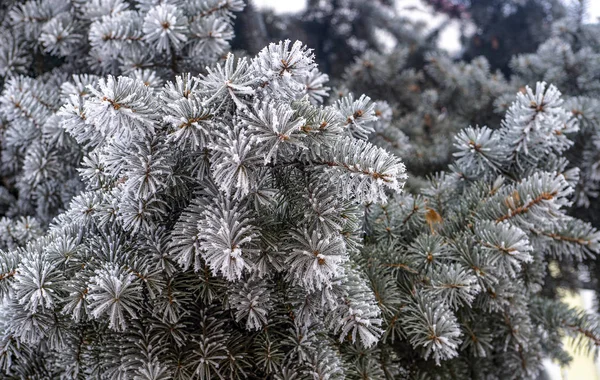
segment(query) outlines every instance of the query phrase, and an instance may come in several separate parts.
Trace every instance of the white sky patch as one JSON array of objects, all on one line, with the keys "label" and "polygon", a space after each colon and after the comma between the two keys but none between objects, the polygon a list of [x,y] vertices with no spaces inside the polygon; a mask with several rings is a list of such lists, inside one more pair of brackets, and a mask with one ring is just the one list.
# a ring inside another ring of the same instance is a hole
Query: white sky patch
[{"label": "white sky patch", "polygon": [[562,371],[560,366],[551,360],[547,358],[546,358],[542,360],[542,363],[545,368],[547,372],[546,374],[547,374],[550,380],[563,380]]},{"label": "white sky patch", "polygon": [[[600,0],[587,0],[587,9],[586,22],[591,23],[596,23],[600,17]],[[564,4],[568,5],[576,3],[579,3],[580,0],[563,0]]]},{"label": "white sky patch", "polygon": [[275,14],[294,13],[299,12],[305,9],[307,5],[307,0],[254,0],[254,4],[260,9],[271,9]]},{"label": "white sky patch", "polygon": [[391,53],[395,47],[397,42],[393,35],[388,31],[380,28],[375,28],[375,32],[376,38],[380,41],[382,46],[383,52],[387,53]]},{"label": "white sky patch", "polygon": [[597,22],[600,17],[600,1],[596,0],[590,0],[588,3],[588,10],[587,8],[588,14],[588,21],[591,22]]},{"label": "white sky patch", "polygon": [[457,54],[462,50],[462,45],[460,40],[461,36],[460,25],[461,27],[460,21],[456,20],[452,20],[446,27],[440,35],[438,42],[438,46],[443,49],[447,50],[450,54]]}]

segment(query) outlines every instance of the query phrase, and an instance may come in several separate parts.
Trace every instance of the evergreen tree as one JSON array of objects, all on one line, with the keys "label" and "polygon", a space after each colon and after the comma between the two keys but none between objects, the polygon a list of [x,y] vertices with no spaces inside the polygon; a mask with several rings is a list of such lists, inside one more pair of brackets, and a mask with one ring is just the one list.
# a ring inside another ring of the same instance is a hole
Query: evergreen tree
[{"label": "evergreen tree", "polygon": [[[562,262],[579,262],[598,253],[600,234],[590,224],[566,215],[570,196],[577,181],[577,169],[566,170],[568,164],[562,154],[573,144],[565,135],[578,128],[570,112],[563,108],[559,93],[555,87],[539,83],[534,91],[528,88],[511,106],[499,129],[468,127],[454,138],[457,151],[450,171],[435,175],[418,194],[404,195],[387,205],[368,208],[367,236],[361,259],[367,271],[384,316],[382,352],[391,351],[404,363],[411,362],[408,378],[536,378],[542,358],[547,356],[565,364],[569,359],[560,342],[563,335],[579,335],[594,350],[599,342],[597,320],[562,304],[547,287],[557,286],[547,281],[552,265],[562,269]],[[427,358],[433,359],[439,367],[431,365]]]},{"label": "evergreen tree", "polygon": [[[574,337],[582,349],[595,353],[600,342],[598,318],[567,306],[556,297],[558,286],[575,286],[578,270],[593,264],[600,247],[600,232],[569,206],[594,204],[594,170],[575,150],[595,133],[595,70],[582,62],[594,62],[597,32],[576,17],[554,24],[555,35],[533,55],[516,57],[511,65],[518,74],[507,80],[481,57],[469,63],[455,62],[435,48],[436,32],[426,35],[395,23],[401,16],[385,14],[391,3],[369,4],[359,1],[319,2],[293,23],[336,26],[324,38],[306,38],[344,75],[331,85],[306,44],[286,40],[258,49],[248,36],[266,36],[260,29],[237,41],[251,53],[228,54],[235,14],[245,6],[241,0],[147,1],[101,0],[93,1],[37,0],[12,4],[0,25],[0,33],[10,42],[0,46],[2,148],[0,220],[0,370],[5,378],[160,379],[267,378],[272,379],[537,378],[543,357],[569,363],[561,338]],[[379,48],[375,33],[383,28],[401,42],[391,53]],[[544,57],[564,30],[570,31],[560,46],[575,53],[549,59]],[[262,27],[255,9],[242,18],[241,28]],[[333,43],[351,35],[346,45],[357,48],[338,56]],[[540,78],[557,83],[568,95],[565,103],[556,86],[536,81]],[[401,156],[407,163],[413,181],[403,190],[407,176]]]},{"label": "evergreen tree", "polygon": [[[550,38],[540,46],[535,53],[520,55],[513,58],[511,64],[515,74],[514,83],[530,83],[538,77],[559,84],[567,96],[567,107],[573,114],[579,125],[579,132],[573,136],[574,146],[566,153],[570,162],[580,170],[579,180],[575,188],[574,203],[571,213],[579,218],[590,221],[595,227],[600,226],[598,197],[600,188],[600,178],[598,170],[600,159],[600,147],[598,138],[600,131],[600,121],[598,113],[598,101],[600,94],[600,78],[596,69],[600,60],[600,42],[598,38],[599,24],[585,23],[585,2],[572,9],[570,16],[555,23]],[[597,277],[600,272],[600,264],[596,259],[586,260],[587,266],[582,269],[593,273],[588,280],[577,277],[577,268],[565,273],[563,283],[573,283],[579,287],[594,289],[598,295],[600,284]]]},{"label": "evergreen tree", "polygon": [[[11,251],[1,253],[3,270],[2,367],[8,376],[153,378],[159,375],[180,378],[270,376],[288,367],[328,376],[344,372],[333,341],[348,336],[365,347],[373,346],[381,335],[379,310],[361,271],[352,262],[349,254],[360,247],[362,203],[387,201],[389,191],[400,191],[406,175],[399,159],[363,140],[376,118],[369,98],[349,98],[331,107],[317,106],[328,90],[321,85],[327,78],[317,71],[310,51],[301,44],[288,41],[269,45],[251,60],[227,57],[224,63],[208,68],[204,76],[181,75],[164,86],[150,85],[140,78],[110,75],[71,93],[62,107],[51,115],[71,140],[85,148],[80,172],[87,189],[72,199],[67,211],[54,220],[48,234],[18,249],[26,239],[12,241]],[[172,48],[173,40],[155,39],[162,52]],[[286,343],[274,340],[280,335],[299,338]],[[6,99],[15,89],[5,88]],[[32,171],[26,164],[22,170],[26,174]],[[156,19],[165,18],[158,8]]]}]

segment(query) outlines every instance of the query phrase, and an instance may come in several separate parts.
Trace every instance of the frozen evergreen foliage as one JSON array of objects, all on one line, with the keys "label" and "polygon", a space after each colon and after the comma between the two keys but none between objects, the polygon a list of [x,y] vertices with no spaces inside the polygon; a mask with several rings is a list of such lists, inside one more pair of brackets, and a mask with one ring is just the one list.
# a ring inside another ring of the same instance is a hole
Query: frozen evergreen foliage
[{"label": "frozen evergreen foliage", "polygon": [[541,45],[536,53],[517,56],[513,58],[512,64],[519,81],[526,83],[539,77],[557,84],[569,95],[568,106],[576,117],[580,125],[581,132],[576,139],[576,153],[571,158],[581,171],[581,180],[577,186],[576,203],[580,206],[589,206],[591,200],[597,198],[600,187],[600,177],[597,171],[597,164],[600,159],[598,141],[597,137],[600,130],[600,125],[598,121],[596,104],[600,91],[600,79],[597,74],[597,66],[600,61],[600,55],[598,33],[598,24],[583,24],[581,12],[553,24],[553,33],[548,40]]},{"label": "frozen evergreen foliage", "polygon": [[365,203],[383,203],[402,189],[406,176],[400,159],[364,140],[377,120],[371,99],[347,97],[334,106],[315,105],[327,93],[309,50],[299,42],[271,44],[252,59],[229,57],[202,76],[180,75],[159,89],[145,84],[142,79],[108,76],[86,86],[85,95],[73,94],[53,117],[72,139],[87,148],[79,170],[87,189],[73,198],[66,212],[55,218],[47,235],[20,249],[2,253],[3,278],[2,357],[2,370],[13,376],[33,376],[44,372],[66,377],[147,378],[150,370],[175,378],[222,378],[274,376],[288,370],[307,376],[328,376],[345,371],[336,342],[371,348],[381,338],[381,314],[364,272],[352,258],[361,246]]},{"label": "frozen evergreen foliage", "polygon": [[[573,166],[579,168],[580,173],[574,194],[574,206],[571,213],[582,219],[591,221],[595,227],[600,226],[598,196],[600,188],[600,178],[598,170],[600,159],[599,131],[600,125],[597,112],[600,93],[600,81],[597,70],[600,56],[598,33],[599,24],[584,23],[585,1],[576,3],[569,16],[552,24],[552,33],[534,54],[526,54],[513,57],[511,64],[515,74],[512,79],[514,83],[532,83],[540,78],[556,83],[565,93],[567,109],[573,113],[579,128],[578,134],[572,136],[574,143],[566,155]],[[598,261],[594,259],[585,261],[585,270],[591,273],[590,279],[578,278],[574,269],[570,275],[568,270],[561,271],[561,279],[576,286],[594,289],[597,293],[600,288],[600,266]]]},{"label": "frozen evergreen foliage", "polygon": [[[0,81],[3,87],[0,97],[0,176],[3,180],[0,186],[0,247],[14,247],[27,241],[40,226],[45,227],[58,212],[65,209],[72,197],[85,189],[76,170],[86,150],[73,139],[74,134],[65,133],[57,113],[63,103],[67,102],[73,107],[83,107],[83,99],[92,94],[87,86],[96,84],[101,74],[123,75],[137,79],[136,85],[160,88],[166,80],[181,72],[199,72],[225,54],[233,37],[233,13],[243,10],[244,4],[241,0],[215,0],[174,2],[105,0],[83,1],[56,0],[8,1],[6,12],[0,12]],[[102,137],[97,131],[82,130],[91,139]],[[139,98],[134,101],[139,105],[150,98]],[[36,220],[27,221],[24,216],[31,216]],[[112,86],[109,78],[104,89]],[[145,123],[139,118],[139,127]]]},{"label": "frozen evergreen foliage", "polygon": [[[600,233],[587,223],[566,214],[577,179],[577,170],[564,170],[567,165],[563,155],[572,143],[565,135],[577,128],[556,87],[538,83],[535,90],[527,88],[510,107],[500,128],[492,131],[486,127],[466,128],[455,137],[456,158],[449,171],[434,176],[419,194],[401,196],[385,205],[371,206],[368,210],[366,243],[360,254],[382,311],[384,332],[379,353],[363,360],[364,369],[380,365],[383,371],[390,370],[380,361],[383,357],[414,362],[405,366],[410,378],[454,378],[458,372],[464,378],[536,378],[544,357],[554,358],[563,363],[570,359],[560,343],[561,336],[575,336],[594,352],[600,337],[599,322],[545,295],[543,289],[550,262],[577,261],[594,256],[600,248]],[[428,358],[440,367],[432,366]]]},{"label": "frozen evergreen foliage", "polygon": [[[561,338],[573,337],[582,349],[595,354],[600,340],[599,319],[563,304],[556,295],[557,286],[576,287],[578,269],[594,268],[600,235],[595,226],[574,216],[572,205],[593,205],[598,189],[595,173],[596,91],[594,68],[597,32],[574,18],[557,23],[551,41],[575,52],[558,62],[547,42],[536,54],[514,58],[512,79],[491,71],[485,58],[459,63],[434,48],[435,31],[427,36],[400,23],[388,0],[375,4],[352,0],[318,1],[300,18],[287,21],[334,29],[315,47],[345,75],[331,86],[309,47],[283,38],[250,55],[228,53],[235,13],[245,8],[239,0],[149,1],[96,0],[92,1],[39,0],[11,3],[0,24],[0,81],[0,150],[0,378],[123,379],[352,379],[537,378],[544,357],[569,363]],[[390,33],[400,44],[390,52],[378,44],[377,29]],[[400,157],[407,163],[413,182],[403,191],[407,175]],[[581,143],[587,143],[583,159],[575,153]],[[336,43],[348,50],[337,56]]]},{"label": "frozen evergreen foliage", "polygon": [[[385,100],[379,109],[382,114],[388,113],[388,123],[371,136],[372,141],[404,157],[411,175],[423,176],[445,168],[450,162],[455,149],[452,144],[453,136],[465,125],[498,125],[502,116],[495,112],[495,103],[500,96],[510,93],[510,99],[514,96],[512,88],[500,72],[490,72],[490,66],[485,58],[479,57],[470,62],[455,62],[445,53],[424,45],[415,52],[413,47],[400,44],[393,52],[381,53],[370,50],[355,59],[346,69],[343,80],[338,87],[339,93],[344,94],[348,91],[363,92],[375,98]],[[415,60],[421,52],[424,60],[424,66],[415,66]],[[506,107],[498,110],[504,112]]]},{"label": "frozen evergreen foliage", "polygon": [[[567,154],[571,167],[580,167],[580,179],[574,194],[578,214],[595,220],[596,209],[592,207],[590,212],[583,210],[595,204],[599,188],[597,134],[595,103],[600,82],[597,77],[598,24],[587,24],[583,22],[585,2],[581,1],[571,8],[567,16],[553,23],[551,33],[535,54],[524,54],[513,57],[511,65],[513,73],[507,80],[501,72],[491,72],[489,62],[480,56],[468,63],[454,60],[426,44],[406,44],[400,41],[394,51],[387,53],[369,51],[356,58],[355,62],[348,65],[343,80],[339,82],[340,93],[345,94],[347,90],[366,93],[375,98],[385,99],[391,109],[392,123],[372,136],[372,141],[405,157],[409,172],[416,176],[425,176],[446,167],[450,162],[455,148],[451,143],[453,135],[465,124],[499,126],[499,118],[508,108],[517,90],[524,91],[524,85],[534,86],[539,79],[556,84],[565,94],[568,108],[578,119],[579,131],[569,137],[575,144]],[[426,60],[421,66],[418,61],[421,52]],[[410,144],[403,136],[409,136]]]}]

